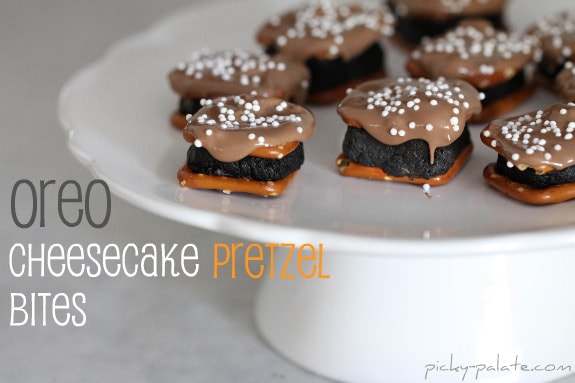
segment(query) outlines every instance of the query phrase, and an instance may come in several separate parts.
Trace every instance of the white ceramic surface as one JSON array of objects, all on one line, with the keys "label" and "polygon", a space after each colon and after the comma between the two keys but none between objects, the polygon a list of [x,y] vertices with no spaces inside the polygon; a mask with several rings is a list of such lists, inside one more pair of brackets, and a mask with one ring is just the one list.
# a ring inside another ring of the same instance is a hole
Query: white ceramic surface
[{"label": "white ceramic surface", "polygon": [[[166,74],[193,49],[241,47],[256,49],[252,33],[264,18],[292,5],[280,1],[256,0],[243,2],[227,1],[191,7],[162,21],[148,31],[118,43],[102,59],[74,76],[61,92],[59,116],[68,133],[71,151],[99,177],[105,179],[117,195],[148,211],[192,225],[263,242],[323,243],[325,247],[324,268],[332,277],[328,280],[265,280],[256,309],[256,319],[268,343],[297,364],[320,374],[344,381],[433,382],[463,381],[461,374],[432,371],[425,380],[427,365],[448,362],[451,354],[460,365],[491,364],[498,354],[507,362],[516,356],[531,366],[540,363],[575,364],[575,201],[554,206],[534,207],[512,201],[485,185],[480,173],[496,154],[479,144],[477,126],[472,127],[475,150],[471,161],[449,185],[431,189],[432,199],[427,198],[420,187],[339,177],[334,166],[345,128],[332,106],[312,108],[318,120],[317,133],[306,146],[306,163],[285,195],[272,199],[179,188],[174,174],[184,161],[188,144],[168,125],[168,117],[178,102],[169,89]],[[513,0],[509,11],[511,24],[520,30],[537,15],[563,7],[568,1]],[[466,381],[513,382],[545,382],[563,374],[524,372],[467,376]],[[389,75],[403,75],[404,54],[387,42]],[[520,111],[530,110],[559,100],[541,90]]]},{"label": "white ceramic surface", "polygon": [[[417,255],[446,255],[479,254],[502,248],[511,251],[575,246],[575,202],[543,207],[528,206],[506,198],[486,185],[481,175],[484,165],[495,160],[496,154],[478,141],[479,126],[472,127],[475,150],[471,161],[449,184],[431,189],[432,199],[426,198],[421,187],[348,178],[338,175],[334,158],[339,154],[345,126],[336,113],[334,105],[312,108],[318,122],[317,132],[306,145],[306,162],[295,181],[283,197],[265,199],[244,195],[180,189],[174,173],[184,163],[187,144],[168,123],[168,115],[176,108],[177,98],[168,87],[167,73],[193,49],[242,47],[257,50],[253,40],[254,29],[267,17],[286,7],[278,1],[255,0],[243,2],[221,2],[189,8],[162,21],[150,30],[117,44],[98,62],[77,74],[64,88],[59,103],[60,118],[70,137],[70,149],[98,176],[106,180],[117,194],[142,208],[184,223],[262,241],[286,241],[301,243],[320,240],[333,248],[362,253]],[[533,2],[528,16],[520,0],[512,1],[511,22],[521,28],[531,17],[554,7]],[[397,76],[403,74],[404,53],[387,42],[389,74]],[[529,110],[558,101],[553,95],[540,91],[520,110]],[[557,8],[561,1],[552,3]]]}]

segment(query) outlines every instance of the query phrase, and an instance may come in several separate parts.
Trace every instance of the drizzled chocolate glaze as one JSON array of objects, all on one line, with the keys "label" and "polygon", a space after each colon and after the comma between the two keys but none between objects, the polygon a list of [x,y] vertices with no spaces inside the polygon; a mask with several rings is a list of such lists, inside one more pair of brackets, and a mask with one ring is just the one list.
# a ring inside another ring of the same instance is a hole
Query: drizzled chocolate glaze
[{"label": "drizzled chocolate glaze", "polygon": [[514,166],[522,170],[528,167],[535,169],[537,173],[541,174],[554,169],[562,169],[575,165],[575,102],[566,104],[555,104],[547,109],[535,111],[511,118],[492,121],[489,125],[482,130],[481,139],[486,145],[492,148],[507,160],[509,168]]},{"label": "drizzled chocolate glaze", "polygon": [[261,147],[278,146],[307,140],[313,133],[315,129],[315,119],[311,112],[304,107],[276,98],[251,95],[237,95],[239,96],[224,97],[205,101],[205,106],[193,115],[188,116],[188,122],[184,134],[194,138],[194,145],[205,148],[215,158],[220,161],[227,162],[237,161],[247,156],[256,149]]},{"label": "drizzled chocolate glaze", "polygon": [[346,61],[356,56],[374,43],[383,35],[389,35],[393,33],[394,18],[387,8],[359,4],[341,5],[336,5],[329,1],[325,0],[315,2],[306,8],[300,9],[272,18],[259,29],[256,36],[258,42],[266,48],[273,47],[278,52],[298,61],[303,62],[312,57],[322,59],[341,57]]},{"label": "drizzled chocolate glaze", "polygon": [[201,50],[192,53],[187,61],[182,62],[168,75],[172,89],[184,98],[196,99],[217,97],[255,92],[262,95],[286,99],[291,98],[295,102],[302,103],[306,97],[310,76],[309,70],[303,64],[292,61],[280,56],[271,57],[262,53],[252,53],[238,49],[221,51]]},{"label": "drizzled chocolate glaze", "polygon": [[395,8],[399,15],[404,16],[422,16],[439,19],[459,15],[475,15],[496,14],[501,13],[503,8],[506,4],[506,0],[389,0],[389,2]]},{"label": "drizzled chocolate glaze", "polygon": [[448,80],[441,78],[434,80],[422,78],[401,78],[397,79],[380,79],[367,82],[351,91],[338,106],[337,111],[348,125],[363,128],[373,137],[384,144],[397,145],[413,139],[424,139],[429,145],[431,163],[433,163],[435,149],[453,143],[462,133],[466,123],[473,114],[479,113],[482,109],[478,91],[468,83],[462,80]]}]

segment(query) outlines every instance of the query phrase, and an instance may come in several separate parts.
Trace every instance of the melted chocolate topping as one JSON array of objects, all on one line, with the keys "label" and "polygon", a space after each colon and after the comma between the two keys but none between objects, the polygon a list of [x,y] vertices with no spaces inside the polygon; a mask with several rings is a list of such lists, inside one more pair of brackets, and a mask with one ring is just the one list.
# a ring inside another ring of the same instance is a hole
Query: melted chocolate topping
[{"label": "melted chocolate topping", "polygon": [[570,61],[565,63],[564,68],[557,76],[555,80],[555,87],[562,98],[563,97],[567,101],[575,102],[575,65]]},{"label": "melted chocolate topping", "polygon": [[298,61],[304,62],[312,57],[323,59],[338,57],[348,60],[356,56],[374,43],[383,35],[389,35],[393,34],[394,17],[387,8],[359,4],[335,5],[332,1],[324,0],[314,2],[310,6],[272,18],[260,28],[257,34],[257,40],[266,48],[273,47],[278,52]]},{"label": "melted chocolate topping", "polygon": [[201,50],[192,53],[187,61],[182,62],[168,75],[173,90],[184,98],[193,99],[210,98],[255,92],[262,95],[287,99],[291,97],[298,102],[303,102],[309,84],[310,74],[305,65],[277,56],[272,57],[262,53],[257,54],[237,49],[222,51]]},{"label": "melted chocolate topping", "polygon": [[491,24],[484,20],[475,19],[462,22],[459,26],[438,37],[424,39],[420,45],[412,51],[410,59],[425,70],[429,76],[436,77],[440,76],[462,78],[479,88],[483,88],[507,81],[517,75],[528,64],[538,60],[540,53],[537,39],[495,29]]}]

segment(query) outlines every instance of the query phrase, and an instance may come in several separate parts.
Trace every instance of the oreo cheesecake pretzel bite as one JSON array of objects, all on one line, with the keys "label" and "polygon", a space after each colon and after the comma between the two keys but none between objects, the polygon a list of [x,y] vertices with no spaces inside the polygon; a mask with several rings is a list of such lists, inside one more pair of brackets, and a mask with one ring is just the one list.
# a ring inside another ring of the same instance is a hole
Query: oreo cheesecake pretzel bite
[{"label": "oreo cheesecake pretzel bite", "polygon": [[540,57],[538,42],[535,38],[495,29],[488,21],[479,19],[467,20],[440,36],[424,39],[420,45],[412,51],[406,64],[407,71],[413,76],[430,77],[461,78],[477,88],[485,96],[482,100],[483,111],[474,117],[473,121],[487,121],[497,117],[513,109],[531,95],[534,89],[530,76],[530,68]]},{"label": "oreo cheesecake pretzel bite", "polygon": [[542,58],[537,68],[536,76],[540,83],[551,88],[557,75],[563,68],[566,62],[575,60],[575,10],[565,10],[544,16],[528,28],[526,33],[535,37],[540,41],[542,52]]},{"label": "oreo cheesecake pretzel bite", "polygon": [[497,29],[504,29],[504,22],[503,17],[506,0],[386,0],[396,16],[397,22],[396,31],[398,36],[409,45],[417,45],[424,36],[437,36],[454,27],[461,21],[468,18],[483,18],[489,20]]},{"label": "oreo cheesecake pretzel bite", "polygon": [[546,204],[563,202],[575,198],[575,103],[552,105],[547,109],[538,110],[511,118],[493,121],[481,131],[481,141],[498,153],[498,161],[485,167],[483,175],[489,184],[510,197],[531,204]]},{"label": "oreo cheesecake pretzel bite", "polygon": [[404,182],[418,184],[441,185],[446,183],[460,170],[472,151],[472,144],[466,122],[472,115],[481,111],[480,95],[475,88],[462,80],[398,78],[374,80],[362,84],[350,92],[338,106],[338,112],[348,126],[343,145],[343,152],[337,159],[337,168],[343,175],[373,179]]},{"label": "oreo cheesecake pretzel bite", "polygon": [[181,62],[169,75],[170,86],[180,97],[179,109],[171,116],[171,124],[175,127],[182,129],[186,126],[185,115],[195,113],[201,106],[202,100],[218,97],[241,94],[248,94],[253,92],[266,96],[279,98],[301,104],[306,99],[310,76],[308,69],[302,64],[278,56],[274,57],[261,53],[253,53],[238,49],[219,51],[204,49],[192,53],[187,61]]},{"label": "oreo cheesecake pretzel bite", "polygon": [[271,54],[281,54],[306,65],[311,70],[311,80],[308,101],[312,103],[328,103],[341,100],[347,88],[367,79],[383,76],[385,63],[384,49],[380,42],[381,36],[393,34],[394,19],[387,8],[360,3],[341,5],[329,0],[316,0],[307,7],[273,17],[258,29],[256,39]]},{"label": "oreo cheesecake pretzel bite", "polygon": [[301,106],[276,98],[251,95],[239,95],[207,100],[206,105],[193,115],[189,115],[187,125],[183,132],[184,138],[192,143],[187,154],[187,163],[177,172],[181,187],[223,190],[225,192],[241,192],[266,196],[276,196],[282,194],[304,162],[303,142],[311,136],[315,129],[315,118],[309,110]]}]

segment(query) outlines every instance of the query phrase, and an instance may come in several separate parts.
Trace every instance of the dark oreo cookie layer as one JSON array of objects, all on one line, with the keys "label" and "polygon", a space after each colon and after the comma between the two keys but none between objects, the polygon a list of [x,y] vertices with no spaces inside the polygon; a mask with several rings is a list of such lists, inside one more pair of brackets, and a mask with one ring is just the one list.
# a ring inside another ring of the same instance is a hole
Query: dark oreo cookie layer
[{"label": "dark oreo cookie layer", "polygon": [[539,175],[535,173],[534,169],[528,168],[522,171],[514,166],[510,168],[507,165],[508,161],[505,157],[498,155],[496,166],[497,173],[504,175],[516,182],[540,189],[563,184],[570,183],[575,183],[575,166],[571,166],[560,170],[555,170]]},{"label": "dark oreo cookie layer", "polygon": [[[334,59],[323,59],[311,58],[307,60],[306,65],[311,73],[311,81],[309,89],[310,92],[319,92],[329,90],[359,79],[369,76],[383,70],[385,59],[385,52],[379,43],[374,43],[362,53],[348,61],[344,61],[340,56]],[[276,54],[278,50],[273,46],[269,46],[265,52],[271,55]]]},{"label": "dark oreo cookie layer", "polygon": [[343,145],[343,153],[350,160],[362,165],[380,168],[390,176],[429,179],[447,173],[461,152],[471,143],[469,131],[467,125],[459,138],[449,145],[437,148],[434,155],[434,164],[430,163],[429,145],[426,141],[419,139],[413,139],[399,145],[387,145],[375,139],[362,128],[348,126]]},{"label": "dark oreo cookie layer", "polygon": [[544,79],[548,81],[553,82],[555,78],[564,67],[566,62],[559,63],[555,63],[543,60],[537,64],[537,71]]},{"label": "dark oreo cookie layer", "polygon": [[343,85],[352,81],[358,79],[368,76],[383,70],[385,57],[384,52],[379,43],[373,43],[366,51],[347,62],[340,57],[332,60],[322,60],[315,58],[309,59],[306,64],[310,70],[311,74],[310,92],[322,91]]},{"label": "dark oreo cookie layer", "polygon": [[487,106],[499,100],[503,99],[512,94],[523,89],[526,85],[526,81],[525,70],[518,72],[515,76],[504,82],[488,88],[484,88],[479,90],[486,96],[482,101],[482,106]]},{"label": "dark oreo cookie layer", "polygon": [[295,150],[280,159],[263,158],[251,156],[246,157],[238,161],[230,162],[222,162],[212,157],[206,149],[192,145],[190,147],[187,154],[187,166],[195,173],[199,173],[209,175],[222,176],[238,178],[246,178],[258,181],[275,181],[286,177],[293,172],[299,169],[304,161],[303,143],[300,143]]},{"label": "dark oreo cookie layer", "polygon": [[181,98],[179,104],[179,110],[178,108],[179,113],[185,116],[185,115],[189,114],[193,114],[195,113],[202,107],[200,99]]}]

